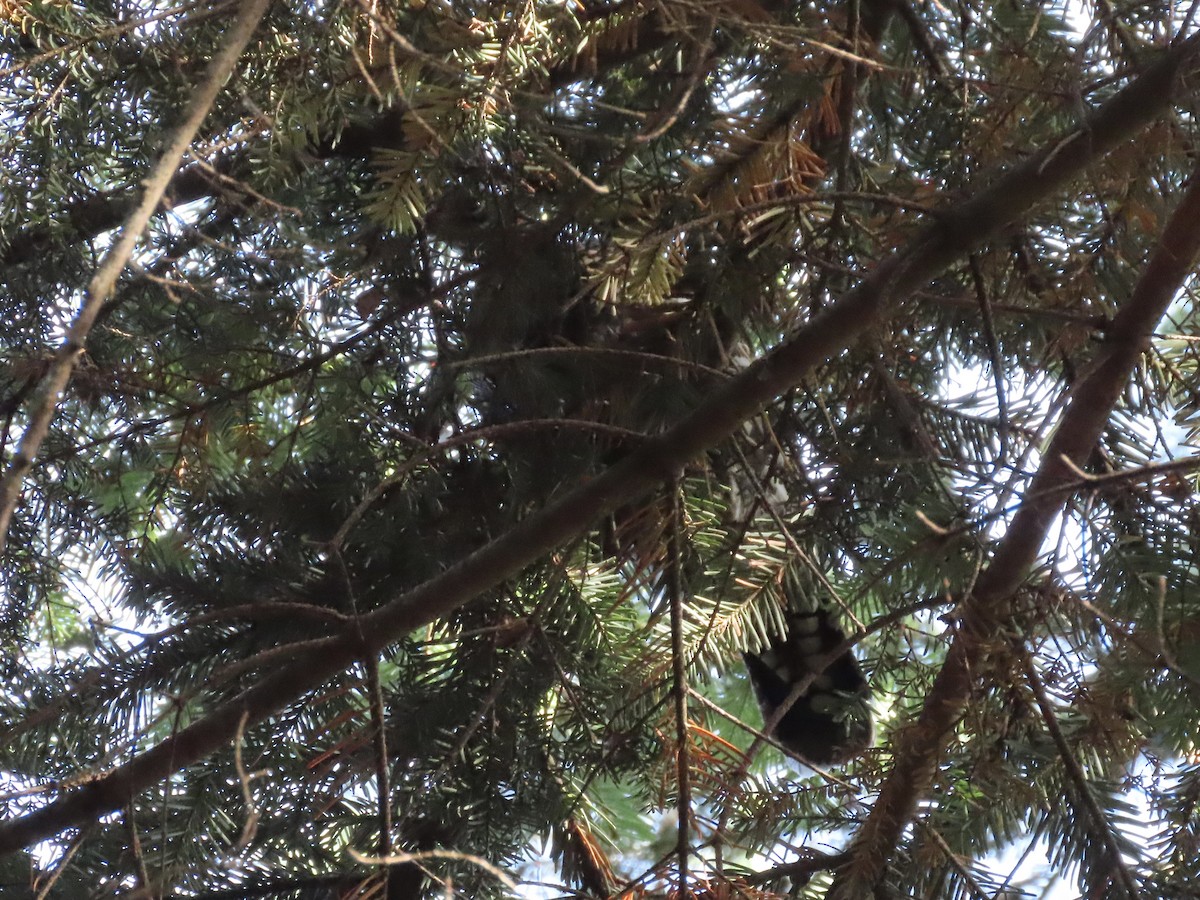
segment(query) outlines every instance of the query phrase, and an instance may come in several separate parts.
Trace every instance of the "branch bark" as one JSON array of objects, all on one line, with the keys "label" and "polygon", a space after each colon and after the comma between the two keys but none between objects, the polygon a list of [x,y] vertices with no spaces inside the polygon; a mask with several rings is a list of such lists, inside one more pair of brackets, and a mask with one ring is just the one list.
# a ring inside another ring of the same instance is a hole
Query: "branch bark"
[{"label": "branch bark", "polygon": [[[231,742],[244,715],[249,725],[274,714],[366,654],[375,654],[409,631],[441,617],[573,539],[598,518],[669,480],[699,454],[732,435],[747,419],[882,319],[893,298],[915,291],[952,262],[1053,193],[1165,111],[1187,77],[1196,73],[1200,38],[1180,44],[1086,120],[1078,130],[1060,138],[962,203],[951,203],[906,246],[876,267],[857,287],[715,393],[672,428],[645,443],[609,469],[459,561],[445,572],[362,617],[361,626],[311,644],[296,659],[275,669],[252,688],[146,752],[72,790],[41,809],[0,825],[0,854],[25,847],[119,808],[129,797]],[[899,833],[929,778],[925,776],[907,798],[877,804],[881,816],[868,820],[868,836],[856,843],[859,861]],[[919,753],[910,745],[900,756],[911,769]],[[895,794],[898,774],[889,781]]]}]

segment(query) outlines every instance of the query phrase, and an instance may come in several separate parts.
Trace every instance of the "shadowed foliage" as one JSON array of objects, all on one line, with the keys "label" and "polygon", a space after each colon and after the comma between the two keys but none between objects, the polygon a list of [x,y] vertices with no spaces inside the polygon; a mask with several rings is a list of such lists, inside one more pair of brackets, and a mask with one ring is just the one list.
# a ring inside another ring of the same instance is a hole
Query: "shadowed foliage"
[{"label": "shadowed foliage", "polygon": [[[655,0],[276,0],[255,24],[250,3],[0,2],[0,500],[11,519],[0,565],[0,891],[52,897],[386,897],[967,898],[1039,896],[1194,898],[1200,889],[1200,590],[1195,425],[1200,402],[1193,272],[1200,248],[1200,192],[1194,170],[1199,47],[1192,10],[1165,3],[808,2]],[[111,292],[93,281],[189,108],[208,113]],[[779,711],[780,738],[837,768],[804,765],[767,740],[743,659],[750,660],[768,714],[800,680],[817,692],[834,749]],[[210,107],[199,100],[238,17],[255,30]],[[789,639],[802,658],[784,683],[773,670],[789,624],[815,624]],[[875,730],[839,717],[866,679]]]}]

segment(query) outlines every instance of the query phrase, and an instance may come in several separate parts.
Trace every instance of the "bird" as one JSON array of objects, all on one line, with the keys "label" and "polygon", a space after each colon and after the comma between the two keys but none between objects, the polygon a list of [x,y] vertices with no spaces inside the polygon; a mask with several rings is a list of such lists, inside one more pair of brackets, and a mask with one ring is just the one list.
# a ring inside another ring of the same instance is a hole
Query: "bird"
[{"label": "bird", "polygon": [[869,684],[854,654],[848,650],[826,662],[827,655],[845,641],[845,635],[827,608],[818,607],[810,612],[790,611],[786,614],[787,631],[783,636],[773,636],[766,648],[756,653],[746,652],[742,655],[765,723],[769,723],[795,686],[811,676],[811,682],[778,723],[771,734],[785,751],[803,762],[823,766],[844,764],[862,753],[874,739],[873,721],[867,703]]}]

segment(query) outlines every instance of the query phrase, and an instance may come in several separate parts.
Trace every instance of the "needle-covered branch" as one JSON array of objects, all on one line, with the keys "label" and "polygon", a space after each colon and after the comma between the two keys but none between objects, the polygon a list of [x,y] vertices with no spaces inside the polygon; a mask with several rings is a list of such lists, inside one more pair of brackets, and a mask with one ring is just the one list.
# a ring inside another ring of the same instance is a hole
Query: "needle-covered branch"
[{"label": "needle-covered branch", "polygon": [[[244,718],[249,725],[279,712],[364,655],[374,654],[416,628],[440,618],[577,537],[597,519],[670,480],[700,454],[729,438],[746,420],[882,320],[894,300],[922,287],[944,268],[1057,191],[1165,111],[1195,68],[1196,40],[1175,48],[1072,132],[1056,139],[1021,165],[997,177],[964,202],[949,203],[912,240],[870,272],[856,288],[816,316],[766,356],[729,381],[677,423],[606,470],[446,569],[443,573],[363,616],[359,625],[313,645],[292,661],[281,665],[238,698],[216,708],[174,736],[107,773],[100,774],[41,809],[0,825],[0,853],[25,847],[115,810],[160,780],[229,744]],[[873,816],[858,859],[900,831],[923,787],[929,784],[928,776],[915,780],[910,794],[879,808],[887,829]],[[921,768],[915,748],[901,746],[900,757],[911,770]]]},{"label": "needle-covered branch", "polygon": [[111,295],[141,236],[177,170],[184,155],[238,61],[269,5],[270,0],[247,0],[227,33],[224,46],[211,63],[204,79],[197,88],[190,107],[144,184],[144,193],[95,273],[87,289],[82,306],[69,328],[42,383],[28,426],[0,483],[0,557],[6,546],[10,523],[20,495],[22,483],[48,433],[61,395],[83,353],[88,336],[101,310]]},{"label": "needle-covered branch", "polygon": [[1193,272],[1200,253],[1200,171],[1194,171],[1189,186],[1167,224],[1157,249],[1128,300],[1121,306],[1096,359],[1075,390],[1018,511],[970,596],[965,599],[947,659],[926,699],[920,718],[896,738],[894,766],[868,819],[855,838],[848,863],[829,892],[831,900],[865,897],[880,878],[919,801],[929,794],[939,757],[975,686],[986,672],[987,647],[1003,635],[1010,609],[1010,601],[1035,562],[1053,520],[1064,508],[1068,495],[1057,489],[1072,482],[1092,451],[1118,399],[1161,318]]}]

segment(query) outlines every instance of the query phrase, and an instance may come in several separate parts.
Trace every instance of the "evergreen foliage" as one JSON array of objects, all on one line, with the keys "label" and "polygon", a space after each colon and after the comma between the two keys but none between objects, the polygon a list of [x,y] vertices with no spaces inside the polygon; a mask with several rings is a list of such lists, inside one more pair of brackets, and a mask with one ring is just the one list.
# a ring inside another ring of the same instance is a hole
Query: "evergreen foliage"
[{"label": "evergreen foliage", "polygon": [[[169,5],[118,0],[0,0],[0,451],[7,487],[19,491],[1,561],[0,891],[22,896],[261,897],[1019,897],[1058,882],[1067,896],[1191,898],[1200,894],[1200,467],[1193,159],[1200,66],[1193,7],[1163,2],[1072,3],[728,0],[278,0],[269,7],[189,151],[76,358],[58,348],[241,8],[234,0]],[[867,753],[832,772],[802,766],[754,736],[760,722],[740,659],[779,633],[789,604],[835,610],[868,674],[879,732]],[[50,404],[55,416],[26,473],[21,438]],[[73,367],[61,398],[47,388],[56,358]]]}]

